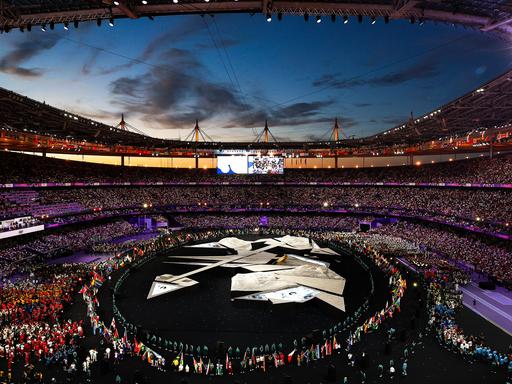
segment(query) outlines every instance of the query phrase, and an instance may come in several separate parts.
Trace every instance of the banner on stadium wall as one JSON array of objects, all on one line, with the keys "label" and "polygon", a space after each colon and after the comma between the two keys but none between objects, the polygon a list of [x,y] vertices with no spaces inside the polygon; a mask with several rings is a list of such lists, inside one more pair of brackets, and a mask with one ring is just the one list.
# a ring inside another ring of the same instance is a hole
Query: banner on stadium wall
[{"label": "banner on stadium wall", "polygon": [[37,225],[30,227],[17,229],[12,231],[0,232],[0,239],[3,239],[22,235],[36,232],[45,230],[44,225]]}]

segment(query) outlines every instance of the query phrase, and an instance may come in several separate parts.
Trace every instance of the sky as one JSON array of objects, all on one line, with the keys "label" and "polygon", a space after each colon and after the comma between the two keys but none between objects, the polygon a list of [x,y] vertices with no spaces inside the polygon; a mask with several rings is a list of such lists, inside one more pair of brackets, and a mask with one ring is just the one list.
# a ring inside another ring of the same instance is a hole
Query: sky
[{"label": "sky", "polygon": [[71,28],[66,33],[59,24],[53,31],[41,32],[38,27],[24,33],[15,30],[0,36],[0,86],[65,110],[116,126],[122,113],[131,126],[153,137],[185,139],[199,119],[200,127],[216,141],[253,141],[267,119],[271,131],[278,140],[324,140],[329,138],[335,116],[340,120],[343,132],[348,136],[364,137],[406,122],[411,111],[415,117],[429,112],[495,78],[511,67],[512,44],[505,39],[473,30],[428,22],[421,26],[404,20],[392,20],[388,25],[379,19],[374,26],[366,19],[361,25],[353,17],[347,25],[339,19],[334,23],[327,17],[318,25],[312,17],[307,24],[302,17],[285,15],[282,21],[266,22],[264,15],[228,14],[202,17],[198,15],[158,17],[153,21],[146,18],[135,20],[116,20],[113,29],[104,22],[100,28],[94,23],[81,23],[78,29]]}]

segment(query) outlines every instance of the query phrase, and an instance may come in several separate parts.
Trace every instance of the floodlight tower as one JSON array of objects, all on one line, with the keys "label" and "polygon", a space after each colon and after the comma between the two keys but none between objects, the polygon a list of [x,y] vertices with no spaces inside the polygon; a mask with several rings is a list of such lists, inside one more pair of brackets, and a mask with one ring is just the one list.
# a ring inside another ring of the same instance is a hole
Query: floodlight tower
[{"label": "floodlight tower", "polygon": [[265,120],[265,124],[264,128],[257,136],[255,140],[255,142],[260,143],[269,143],[269,139],[271,138],[274,142],[278,142],[277,140],[269,129],[267,120]]},{"label": "floodlight tower", "polygon": [[121,116],[121,120],[119,124],[120,125],[118,125],[121,130],[126,130],[126,123],[124,119],[124,114],[123,112]]},{"label": "floodlight tower", "polygon": [[333,132],[332,136],[334,136],[334,141],[339,141],[339,129],[338,120],[336,116],[335,121],[335,123],[333,128]]}]

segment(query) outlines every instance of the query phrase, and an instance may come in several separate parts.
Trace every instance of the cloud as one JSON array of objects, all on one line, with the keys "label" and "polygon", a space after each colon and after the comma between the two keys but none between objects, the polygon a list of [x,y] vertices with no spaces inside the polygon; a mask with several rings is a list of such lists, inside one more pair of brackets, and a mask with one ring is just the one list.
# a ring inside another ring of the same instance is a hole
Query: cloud
[{"label": "cloud", "polygon": [[431,58],[427,58],[397,71],[387,73],[383,75],[370,78],[364,78],[364,76],[360,76],[347,79],[342,79],[339,74],[326,74],[317,79],[313,82],[313,86],[320,87],[340,89],[353,88],[364,86],[372,86],[383,87],[400,85],[406,83],[419,80],[431,79],[439,75],[441,72],[436,62]]},{"label": "cloud", "polygon": [[24,66],[24,64],[44,51],[51,49],[58,43],[61,38],[61,34],[44,34],[34,33],[32,34],[26,34],[20,39],[14,42],[14,46],[0,61],[0,72],[14,75],[20,77],[30,78],[39,77],[44,74],[44,69],[36,67],[28,68]]},{"label": "cloud", "polygon": [[224,84],[211,81],[201,74],[208,74],[207,70],[190,51],[176,48],[170,48],[160,54],[158,59],[167,64],[157,65],[151,70],[141,75],[120,77],[110,83],[110,92],[113,97],[112,103],[141,115],[143,120],[160,124],[168,128],[181,128],[186,121],[189,125],[195,118],[204,119],[226,113],[240,113],[251,108],[242,102],[238,93]]},{"label": "cloud", "polygon": [[[136,65],[143,64],[153,65],[147,62],[160,52],[168,50],[170,46],[176,45],[184,43],[188,39],[199,33],[204,27],[199,18],[193,18],[181,23],[177,27],[160,34],[148,43],[142,53],[135,58],[131,59],[127,58],[127,62],[113,66],[109,68],[98,68],[94,74],[97,75],[107,75],[120,72],[131,68]],[[90,69],[96,64],[96,60],[100,52],[104,51],[104,49],[99,47],[91,47],[93,52],[87,64]]]},{"label": "cloud", "polygon": [[[302,102],[289,105],[270,108],[254,107],[249,111],[234,115],[231,119],[224,124],[221,128],[236,128],[243,127],[254,128],[263,127],[266,119],[271,126],[291,126],[312,125],[322,123],[333,122],[334,118],[330,116],[325,116],[325,108],[334,105],[333,101],[314,101],[312,102]],[[354,122],[347,120],[347,124],[351,124]]]},{"label": "cloud", "polygon": [[[152,69],[141,75],[120,77],[110,82],[111,103],[123,110],[130,111],[137,115],[140,121],[150,124],[154,127],[176,129],[193,126],[195,119],[215,121],[218,128],[241,128],[262,127],[266,119],[274,126],[294,126],[332,122],[334,117],[325,116],[325,110],[335,103],[331,100],[325,100],[295,103],[290,105],[267,107],[255,102],[248,104],[237,90],[223,83],[212,81],[208,76],[208,70],[191,51],[177,48],[169,48],[159,54],[158,58],[162,64],[156,65]],[[355,122],[347,120],[347,127]]]}]

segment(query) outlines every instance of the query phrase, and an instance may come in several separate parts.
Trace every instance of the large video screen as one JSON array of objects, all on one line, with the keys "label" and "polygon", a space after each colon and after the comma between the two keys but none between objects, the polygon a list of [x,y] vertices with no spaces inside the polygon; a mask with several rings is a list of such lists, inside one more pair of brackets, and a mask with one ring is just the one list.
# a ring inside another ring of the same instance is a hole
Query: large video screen
[{"label": "large video screen", "polygon": [[242,156],[238,155],[238,156],[233,155],[231,156],[217,156],[217,174],[248,174],[248,160],[247,156]]},{"label": "large video screen", "polygon": [[248,161],[248,174],[284,174],[284,158],[280,157],[260,156],[249,156]]}]

